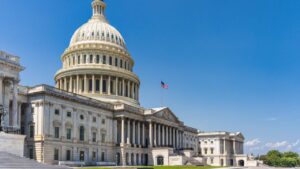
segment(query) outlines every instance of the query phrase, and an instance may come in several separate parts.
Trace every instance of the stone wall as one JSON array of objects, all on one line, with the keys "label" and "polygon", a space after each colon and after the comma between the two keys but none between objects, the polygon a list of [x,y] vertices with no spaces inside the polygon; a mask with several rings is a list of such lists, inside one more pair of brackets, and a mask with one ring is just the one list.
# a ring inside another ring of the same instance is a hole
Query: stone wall
[{"label": "stone wall", "polygon": [[0,135],[0,151],[9,153],[23,157],[24,155],[24,146],[25,136],[22,135],[8,134],[1,132]]}]

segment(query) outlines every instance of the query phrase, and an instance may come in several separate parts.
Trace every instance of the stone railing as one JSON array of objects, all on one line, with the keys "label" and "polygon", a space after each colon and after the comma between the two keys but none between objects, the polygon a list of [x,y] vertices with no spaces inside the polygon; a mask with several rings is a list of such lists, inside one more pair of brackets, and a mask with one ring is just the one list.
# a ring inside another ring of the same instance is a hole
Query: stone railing
[{"label": "stone railing", "polygon": [[19,65],[19,62],[20,58],[16,56],[9,54],[3,51],[0,51],[0,59],[13,64]]}]

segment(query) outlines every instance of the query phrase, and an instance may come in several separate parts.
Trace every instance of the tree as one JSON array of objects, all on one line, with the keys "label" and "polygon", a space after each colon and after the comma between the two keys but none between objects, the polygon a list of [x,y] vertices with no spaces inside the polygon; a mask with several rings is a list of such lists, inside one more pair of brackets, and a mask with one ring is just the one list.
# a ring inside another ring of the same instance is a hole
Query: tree
[{"label": "tree", "polygon": [[279,167],[295,167],[300,165],[300,161],[299,154],[298,154],[294,152],[286,152],[282,153],[276,150],[271,150],[265,155],[260,156],[259,159],[263,161],[266,164],[270,166]]}]

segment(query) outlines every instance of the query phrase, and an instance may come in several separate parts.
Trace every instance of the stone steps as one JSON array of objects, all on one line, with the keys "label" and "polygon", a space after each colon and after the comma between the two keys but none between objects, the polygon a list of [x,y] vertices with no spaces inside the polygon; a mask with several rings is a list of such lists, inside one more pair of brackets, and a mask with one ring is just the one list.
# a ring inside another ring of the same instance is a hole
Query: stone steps
[{"label": "stone steps", "polygon": [[69,169],[71,168],[59,166],[55,166],[39,163],[33,160],[16,156],[5,152],[0,152],[0,169]]}]

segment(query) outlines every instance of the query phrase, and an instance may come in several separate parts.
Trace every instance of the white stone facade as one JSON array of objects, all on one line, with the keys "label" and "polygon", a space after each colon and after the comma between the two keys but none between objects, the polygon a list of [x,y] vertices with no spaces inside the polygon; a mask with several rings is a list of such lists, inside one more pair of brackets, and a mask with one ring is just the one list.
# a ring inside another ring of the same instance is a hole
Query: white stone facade
[{"label": "white stone facade", "polygon": [[[215,165],[228,165],[231,157],[242,154],[243,138],[241,134],[232,136],[231,134],[207,135],[200,133],[195,129],[187,126],[167,107],[148,109],[140,106],[139,99],[140,82],[138,77],[133,71],[134,61],[127,50],[123,37],[116,29],[109,24],[104,15],[106,4],[101,0],[94,0],[92,3],[93,15],[91,19],[74,33],[69,46],[61,56],[62,68],[56,73],[55,78],[56,87],[41,85],[30,87],[19,86],[19,72],[24,69],[19,63],[19,58],[0,51],[0,85],[1,125],[6,132],[22,134],[26,136],[24,152],[25,156],[44,163],[53,164],[80,164],[103,165],[108,164],[125,165],[170,165],[203,164],[203,159],[214,158],[213,162],[206,164]],[[209,146],[202,143],[204,139],[213,139],[215,142]],[[214,154],[202,154],[206,148],[214,148]],[[229,147],[232,147],[232,137],[235,141],[234,154]],[[225,142],[226,148],[222,148]]]}]

